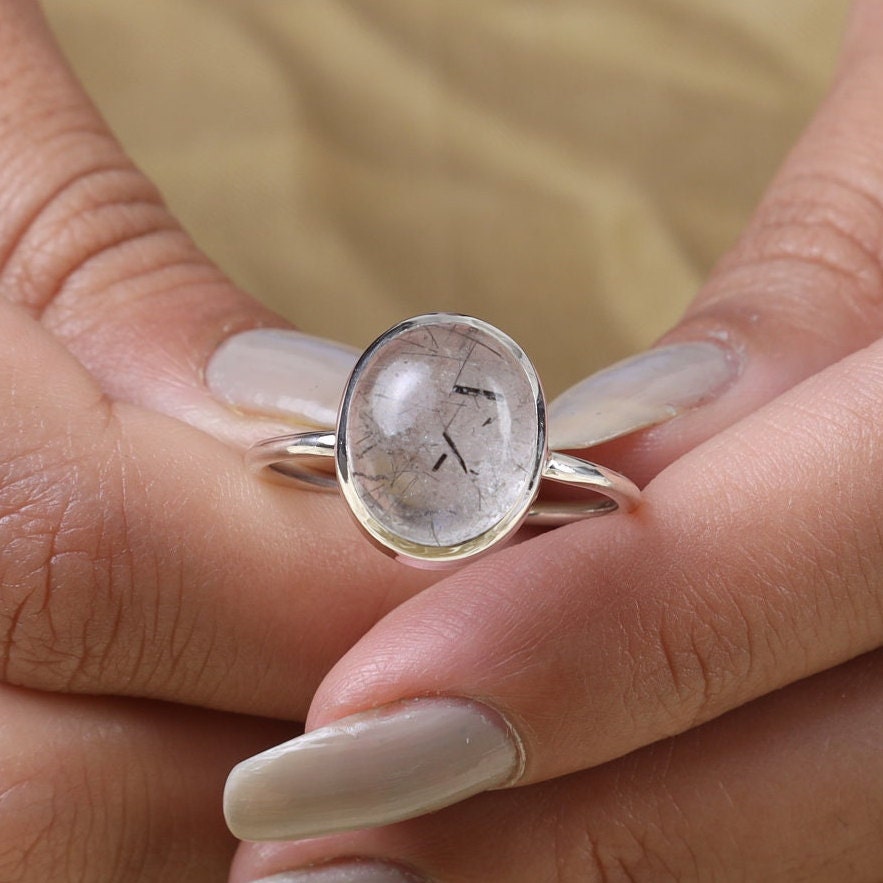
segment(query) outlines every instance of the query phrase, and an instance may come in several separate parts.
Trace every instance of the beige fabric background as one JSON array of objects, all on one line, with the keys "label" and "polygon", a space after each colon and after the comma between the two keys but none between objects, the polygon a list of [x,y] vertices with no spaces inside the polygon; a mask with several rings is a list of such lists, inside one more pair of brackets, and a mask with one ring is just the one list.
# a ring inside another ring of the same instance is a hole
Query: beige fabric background
[{"label": "beige fabric background", "polygon": [[843,0],[298,0],[47,0],[47,11],[75,67],[137,161],[153,176],[197,239],[237,282],[308,330],[363,346],[389,325],[411,314],[439,309],[472,312],[504,328],[529,350],[551,394],[602,364],[644,346],[675,319],[715,259],[730,243],[826,85],[846,6]]}]

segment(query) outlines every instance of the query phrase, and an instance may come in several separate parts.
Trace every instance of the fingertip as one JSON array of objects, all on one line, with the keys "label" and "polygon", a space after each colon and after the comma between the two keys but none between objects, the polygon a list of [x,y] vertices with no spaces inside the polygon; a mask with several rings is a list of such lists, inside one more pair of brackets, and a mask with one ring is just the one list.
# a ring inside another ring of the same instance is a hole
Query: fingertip
[{"label": "fingertip", "polygon": [[236,836],[250,840],[297,840],[344,831],[390,824],[447,806],[480,792],[509,785],[519,778],[523,765],[522,745],[507,721],[482,703],[451,697],[428,696],[401,701],[353,714],[243,761],[230,773],[224,795],[224,813],[229,827]]},{"label": "fingertip", "polygon": [[338,409],[347,379],[358,357],[357,350],[337,342],[312,336],[292,329],[274,328],[257,328],[238,333],[226,339],[209,358],[205,371],[206,384],[216,399],[234,410],[278,419],[314,428],[332,428],[336,423]]}]

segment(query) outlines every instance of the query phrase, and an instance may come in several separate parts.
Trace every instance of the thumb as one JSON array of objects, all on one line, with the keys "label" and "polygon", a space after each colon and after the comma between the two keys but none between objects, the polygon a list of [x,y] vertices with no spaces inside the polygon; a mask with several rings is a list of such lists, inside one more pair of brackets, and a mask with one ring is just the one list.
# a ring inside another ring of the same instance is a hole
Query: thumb
[{"label": "thumb", "polygon": [[[354,359],[348,348],[280,330],[286,323],[236,288],[200,251],[167,210],[158,191],[128,159],[62,57],[34,0],[0,0],[0,296],[19,304],[42,322],[88,369],[107,394],[181,418],[227,439],[269,434],[215,400],[300,423],[322,424],[337,405],[335,397]],[[221,343],[242,330],[248,332],[246,344],[229,350],[211,375],[214,399],[205,381],[206,363]],[[309,387],[300,398],[285,383]],[[274,406],[281,395],[288,395],[283,407]]]}]

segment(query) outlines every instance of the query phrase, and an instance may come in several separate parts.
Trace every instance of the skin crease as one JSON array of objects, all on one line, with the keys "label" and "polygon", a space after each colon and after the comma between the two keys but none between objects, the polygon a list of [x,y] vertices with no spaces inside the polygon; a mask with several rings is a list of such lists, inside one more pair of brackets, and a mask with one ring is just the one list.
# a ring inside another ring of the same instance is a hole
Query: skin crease
[{"label": "skin crease", "polygon": [[[60,61],[32,1],[0,1],[0,556],[0,880],[221,880],[235,844],[222,830],[219,790],[232,763],[294,734],[319,684],[337,660],[368,633],[324,681],[310,711],[310,726],[388,699],[434,691],[476,695],[507,712],[528,746],[527,787],[487,795],[424,820],[309,843],[242,848],[232,873],[236,883],[310,862],[358,854],[397,859],[437,880],[737,879],[877,880],[883,867],[883,773],[879,748],[883,604],[875,578],[880,546],[876,428],[883,394],[879,296],[881,159],[878,96],[883,93],[883,12],[878,2],[860,3],[834,90],[746,232],[669,340],[722,335],[744,356],[744,375],[721,398],[665,427],[607,447],[611,466],[652,481],[642,514],[546,533],[447,578],[399,567],[366,545],[337,500],[260,484],[245,475],[234,443],[250,428],[207,397],[200,371],[218,342],[241,328],[283,324],[230,285],[197,251],[119,149]],[[320,554],[327,536],[339,537],[335,556]],[[549,649],[527,664],[526,647]],[[219,502],[238,519],[218,519]]]}]

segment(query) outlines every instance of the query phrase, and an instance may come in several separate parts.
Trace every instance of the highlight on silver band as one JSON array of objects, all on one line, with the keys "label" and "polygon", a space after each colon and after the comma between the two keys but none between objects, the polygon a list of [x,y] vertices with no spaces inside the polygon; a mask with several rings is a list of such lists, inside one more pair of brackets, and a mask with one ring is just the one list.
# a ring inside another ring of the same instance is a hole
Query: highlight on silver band
[{"label": "highlight on silver band", "polygon": [[305,486],[310,489],[337,492],[340,486],[333,470],[333,462],[326,458],[333,458],[335,449],[335,433],[324,431],[274,437],[256,443],[246,451],[246,462],[251,470],[258,473],[267,472],[269,477],[282,483],[292,483]]}]

